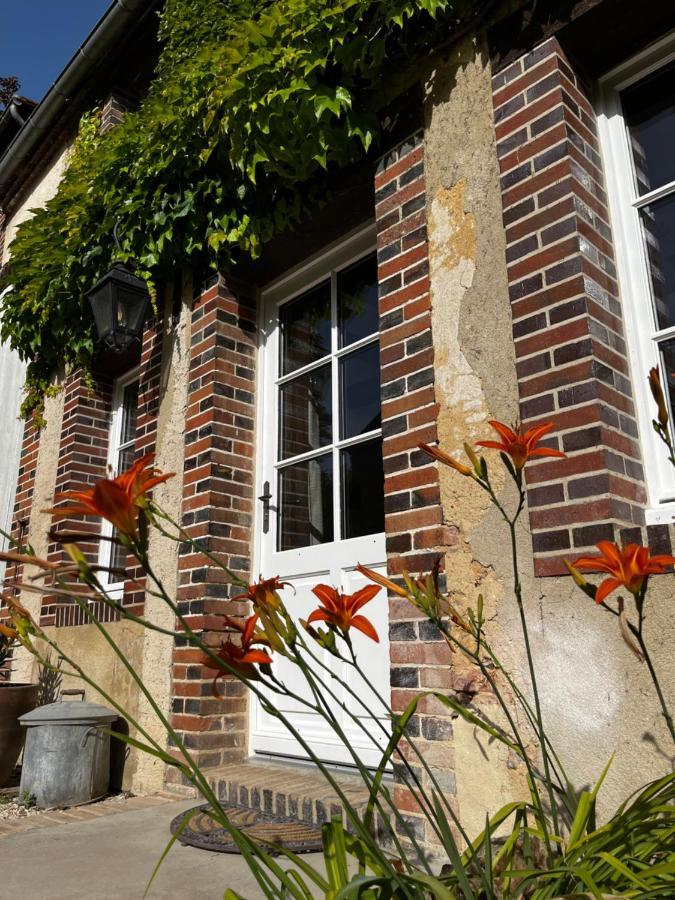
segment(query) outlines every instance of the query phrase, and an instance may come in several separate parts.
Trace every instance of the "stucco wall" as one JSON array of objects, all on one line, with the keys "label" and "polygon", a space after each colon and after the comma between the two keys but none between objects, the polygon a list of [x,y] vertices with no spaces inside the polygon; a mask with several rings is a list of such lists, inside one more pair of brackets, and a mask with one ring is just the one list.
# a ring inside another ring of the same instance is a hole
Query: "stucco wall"
[{"label": "stucco wall", "polygon": [[19,225],[32,216],[32,210],[42,208],[55,194],[59,184],[67,167],[72,147],[68,144],[32,185],[18,206],[12,212],[5,225],[6,231],[3,254],[0,263],[4,264],[11,254],[10,246]]},{"label": "stucco wall", "polygon": [[[489,436],[488,418],[515,421],[518,405],[493,117],[489,58],[482,45],[468,41],[434,69],[427,83],[425,150],[433,321],[440,444],[447,451],[460,451],[463,442]],[[622,642],[615,621],[580,593],[567,578],[534,579],[530,539],[524,514],[519,532],[522,576],[547,726],[573,779],[579,786],[596,779],[611,754],[617,752],[601,798],[602,811],[612,810],[634,788],[667,770],[669,741],[654,700],[647,673]],[[444,523],[459,530],[460,541],[449,550],[446,563],[448,583],[456,602],[475,604],[479,592],[485,597],[489,637],[523,684],[526,676],[517,611],[513,598],[508,535],[483,492],[469,479],[445,469],[441,483]],[[483,827],[485,812],[523,792],[522,771],[501,753],[498,765],[486,760],[496,752],[483,741],[478,745],[474,730],[458,722],[454,730],[458,804],[470,831]],[[664,684],[672,689],[675,664],[668,649],[675,637],[669,597],[670,578],[654,579],[647,628]],[[514,501],[514,489],[500,476],[498,456],[488,453],[503,500]]]},{"label": "stucco wall", "polygon": [[[171,302],[167,304],[165,313],[160,405],[158,414],[155,465],[165,472],[176,472],[175,477],[157,487],[153,494],[155,502],[178,522],[180,518],[183,484],[184,435],[186,415],[191,325],[192,281],[188,278],[184,282],[181,314],[178,323],[171,322]],[[170,710],[173,638],[147,629],[143,634],[142,675],[144,683],[161,709],[168,714]],[[153,531],[150,540],[150,559],[169,596],[176,597],[178,544]],[[136,791],[149,791],[161,789],[164,779],[164,765],[153,756],[134,753],[130,759],[133,786]],[[146,593],[144,615],[153,624],[171,630],[174,626],[174,615],[165,603],[150,593]],[[166,732],[146,699],[140,697],[139,722],[162,746],[166,745]]]}]

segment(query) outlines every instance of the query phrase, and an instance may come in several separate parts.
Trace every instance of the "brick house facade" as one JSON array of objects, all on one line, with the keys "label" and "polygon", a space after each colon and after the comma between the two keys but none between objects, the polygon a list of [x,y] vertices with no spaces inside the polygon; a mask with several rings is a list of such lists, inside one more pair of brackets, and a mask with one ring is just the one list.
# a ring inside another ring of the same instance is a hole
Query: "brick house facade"
[{"label": "brick house facade", "polygon": [[[457,399],[457,412],[469,435],[477,420],[485,432],[487,419],[518,414],[526,425],[554,422],[551,444],[566,452],[566,460],[542,460],[527,469],[527,499],[530,533],[525,535],[529,588],[542,599],[541,656],[546,661],[547,641],[564,640],[547,607],[570,597],[562,559],[589,549],[600,539],[637,540],[670,553],[668,511],[655,517],[644,459],[649,452],[637,409],[643,398],[634,385],[647,374],[635,371],[624,308],[631,301],[619,276],[615,213],[607,187],[606,157],[598,126],[600,76],[666,33],[657,17],[652,34],[624,35],[602,71],[595,70],[578,34],[587,15],[597,32],[621,3],[588,3],[552,31],[548,19],[518,26],[508,17],[477,34],[478,51],[464,47],[458,64],[439,56],[438,68],[457,71],[456,92],[480,89],[491,98],[492,142],[475,147],[475,170],[494,174],[491,190],[504,224],[486,259],[460,257],[477,274],[460,278],[461,296],[477,290],[482,268],[497,271],[507,291],[484,301],[509,310],[512,334],[484,329],[473,345],[464,337],[465,364],[476,372],[493,346],[508,347],[510,362],[484,378],[484,408],[476,412]],[[478,585],[485,585],[490,603],[509,591],[500,546],[487,547],[474,500],[458,495],[417,446],[439,440],[439,374],[446,354],[432,302],[431,209],[438,195],[437,157],[429,161],[429,117],[392,141],[379,158],[364,161],[370,222],[376,233],[384,522],[387,570],[391,576],[429,571],[438,556],[445,556],[448,587],[469,602]],[[189,349],[181,409],[183,431],[180,521],[190,537],[246,580],[257,576],[256,524],[261,516],[258,456],[270,424],[259,419],[260,296],[267,282],[264,268],[248,278],[197,280],[188,305]],[[245,802],[282,803],[283,787],[257,789],[258,769],[235,777],[227,767],[249,758],[250,701],[240,683],[226,680],[217,700],[196,652],[178,634],[170,649],[170,694],[166,698],[172,724],[214,779]],[[115,378],[103,365],[88,385],[77,371],[63,379],[58,459],[52,493],[103,478],[110,460]],[[481,684],[451,656],[444,643],[407,603],[390,597],[388,666],[393,710],[401,712],[414,694],[442,687],[467,702],[481,703]],[[235,590],[188,540],[178,547],[175,563],[178,605],[193,629],[216,641],[223,629],[222,614],[245,615],[246,605],[230,600]],[[469,738],[433,698],[424,697],[409,728],[459,810],[485,803],[466,786]],[[167,376],[162,319],[146,321],[138,354],[138,394],[133,455],[155,451]],[[42,439],[35,421],[26,422],[14,514],[14,535],[24,534],[31,515]],[[48,597],[40,607],[41,623],[57,630],[89,627],[77,607]],[[144,612],[145,587],[134,570],[127,572],[120,602],[136,614]],[[424,840],[432,842],[403,787],[395,784],[395,800]],[[113,91],[103,108],[102,126],[112,128],[123,112],[122,93]],[[490,407],[497,382],[509,385],[511,410]],[[606,725],[613,735],[629,701],[623,694]],[[470,185],[475,171],[453,171],[447,159],[448,188],[464,179]],[[459,211],[474,216],[476,229],[492,227],[477,208]],[[81,532],[96,528],[91,519],[61,525]],[[637,716],[629,729],[634,746],[645,721]],[[0,220],[0,247],[12,212],[11,206]],[[304,817],[322,819],[318,800]],[[507,646],[511,635],[508,621],[500,626]],[[461,570],[460,559],[468,546],[470,565]],[[99,544],[82,545],[96,560]],[[52,559],[62,553],[55,544],[47,548]],[[611,683],[611,673],[601,671],[599,681]],[[427,188],[432,165],[434,192]],[[20,573],[9,571],[9,585]]]}]

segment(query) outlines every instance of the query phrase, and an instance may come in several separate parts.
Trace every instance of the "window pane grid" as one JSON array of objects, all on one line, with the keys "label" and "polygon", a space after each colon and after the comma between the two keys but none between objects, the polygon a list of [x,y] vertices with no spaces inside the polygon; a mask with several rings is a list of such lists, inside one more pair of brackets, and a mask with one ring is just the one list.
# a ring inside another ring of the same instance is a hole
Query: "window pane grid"
[{"label": "window pane grid", "polygon": [[[364,508],[373,513],[366,517],[359,512],[359,498],[366,488],[362,478],[383,497],[381,438],[379,390],[379,340],[378,325],[376,261],[374,253],[340,270],[334,270],[322,283],[280,307],[280,357],[275,381],[279,424],[276,468],[278,481],[277,540],[279,551],[383,531],[384,516],[378,512],[378,501],[366,503]],[[317,390],[307,386],[319,371],[330,372],[330,383],[319,392],[324,399],[317,403]],[[330,352],[307,359],[317,347],[328,349],[327,286],[330,290]],[[294,338],[292,363],[303,362],[289,371],[287,326],[290,322]],[[317,310],[302,307],[303,302],[320,304]],[[345,284],[350,292],[340,292]]]},{"label": "window pane grid", "polygon": [[[111,445],[109,455],[112,478],[131,467],[134,460],[139,380],[134,380],[119,389],[119,405],[114,413],[110,436]],[[112,569],[124,570],[126,564],[127,550],[114,542],[105,542],[102,557],[102,564]],[[124,582],[112,571],[107,574],[109,587],[116,587]],[[115,538],[117,533],[116,529],[110,527],[107,531],[107,536]]]}]

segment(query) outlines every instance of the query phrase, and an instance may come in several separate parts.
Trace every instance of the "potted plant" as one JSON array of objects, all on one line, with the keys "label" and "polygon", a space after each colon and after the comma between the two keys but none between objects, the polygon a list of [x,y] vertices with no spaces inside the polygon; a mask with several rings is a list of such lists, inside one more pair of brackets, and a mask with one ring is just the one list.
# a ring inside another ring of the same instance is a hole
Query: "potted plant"
[{"label": "potted plant", "polygon": [[24,742],[25,730],[19,723],[19,717],[36,706],[38,697],[38,684],[14,683],[9,681],[9,670],[6,664],[12,654],[14,647],[18,645],[16,631],[6,624],[0,623],[0,788],[7,782],[15,766]]}]

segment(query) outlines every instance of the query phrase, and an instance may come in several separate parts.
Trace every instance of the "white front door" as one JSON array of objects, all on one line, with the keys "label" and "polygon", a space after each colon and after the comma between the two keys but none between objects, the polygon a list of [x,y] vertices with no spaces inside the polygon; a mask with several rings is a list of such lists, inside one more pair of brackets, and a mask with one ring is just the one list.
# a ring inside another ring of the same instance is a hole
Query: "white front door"
[{"label": "white front door", "polygon": [[[283,589],[284,603],[295,618],[304,618],[319,604],[311,589],[320,582],[336,587],[344,593],[353,593],[367,582],[355,569],[357,562],[385,573],[384,502],[380,398],[377,273],[373,230],[369,228],[263,291],[264,322],[260,364],[259,467],[257,494],[263,496],[257,511],[258,569],[264,577],[278,576],[292,583],[294,590]],[[381,640],[377,644],[352,628],[352,637],[359,660],[376,690],[390,702],[387,598],[384,589],[360,611],[371,620]],[[301,703],[275,696],[275,703],[288,716],[319,757],[328,762],[352,763],[350,752],[321,717],[306,710]],[[365,726],[365,731],[334,706],[349,743],[368,766],[378,764],[383,733],[347,691],[331,680],[331,686]],[[300,744],[254,699],[252,705],[251,748],[254,753],[306,756]],[[382,718],[382,707],[350,668],[323,652],[322,657],[365,701],[371,714]],[[275,661],[275,675],[300,696],[308,695],[301,674],[281,657]]]}]

